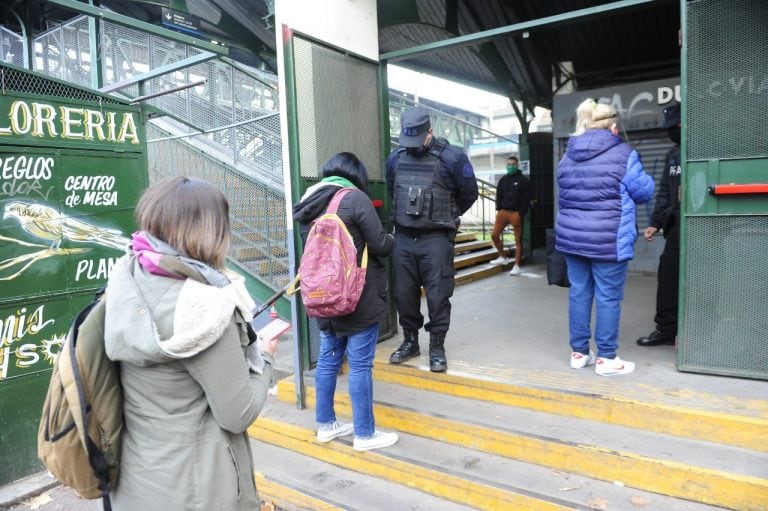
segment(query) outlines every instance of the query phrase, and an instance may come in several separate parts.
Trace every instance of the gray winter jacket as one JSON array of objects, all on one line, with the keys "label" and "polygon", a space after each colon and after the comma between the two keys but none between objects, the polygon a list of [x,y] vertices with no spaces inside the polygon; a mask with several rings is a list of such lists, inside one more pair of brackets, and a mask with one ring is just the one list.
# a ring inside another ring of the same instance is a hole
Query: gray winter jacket
[{"label": "gray winter jacket", "polygon": [[249,371],[244,354],[248,341],[245,321],[237,310],[230,287],[218,288],[187,279],[181,280],[150,274],[141,268],[132,257],[126,256],[117,262],[110,275],[106,295],[105,346],[109,358],[120,362],[124,404],[125,428],[123,437],[121,474],[118,486],[112,495],[114,511],[234,511],[259,509],[259,499],[253,476],[254,465],[246,430],[262,409],[273,373],[271,356],[264,355],[266,363],[261,375]]}]

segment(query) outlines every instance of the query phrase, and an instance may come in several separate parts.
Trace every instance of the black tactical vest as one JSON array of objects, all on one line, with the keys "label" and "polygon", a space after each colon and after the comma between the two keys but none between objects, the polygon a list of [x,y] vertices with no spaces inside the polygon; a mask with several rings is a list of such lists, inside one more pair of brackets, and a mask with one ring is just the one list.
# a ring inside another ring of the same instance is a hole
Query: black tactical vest
[{"label": "black tactical vest", "polygon": [[445,147],[443,142],[437,140],[426,156],[417,158],[404,151],[399,158],[395,168],[394,185],[395,213],[394,218],[396,225],[409,229],[427,230],[448,229],[456,229],[454,214],[456,210],[454,194],[446,187],[440,172],[440,155]]}]

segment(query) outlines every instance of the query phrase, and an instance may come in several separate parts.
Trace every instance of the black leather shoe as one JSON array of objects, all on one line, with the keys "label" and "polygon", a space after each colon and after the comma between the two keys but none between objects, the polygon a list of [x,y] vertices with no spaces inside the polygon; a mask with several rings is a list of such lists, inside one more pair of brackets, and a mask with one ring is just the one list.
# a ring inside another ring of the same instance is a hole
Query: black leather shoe
[{"label": "black leather shoe", "polygon": [[430,347],[430,372],[445,372],[447,369],[447,362],[444,349],[441,347],[437,348],[433,347]]},{"label": "black leather shoe", "polygon": [[640,346],[647,346],[670,345],[675,345],[675,340],[674,336],[668,336],[662,333],[655,329],[650,335],[637,339],[636,343]]},{"label": "black leather shoe", "polygon": [[415,357],[420,356],[420,352],[418,344],[406,341],[401,344],[401,345],[396,351],[391,354],[390,359],[390,363],[395,364],[399,364],[408,360]]}]

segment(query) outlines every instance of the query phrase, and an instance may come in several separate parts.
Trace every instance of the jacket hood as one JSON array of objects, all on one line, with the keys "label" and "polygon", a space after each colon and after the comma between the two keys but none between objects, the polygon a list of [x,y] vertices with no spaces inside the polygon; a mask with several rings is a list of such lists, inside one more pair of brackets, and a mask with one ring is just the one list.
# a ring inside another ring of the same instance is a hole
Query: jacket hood
[{"label": "jacket hood", "polygon": [[294,220],[305,225],[309,223],[324,212],[330,202],[332,197],[341,188],[338,184],[320,182],[308,188],[298,203],[294,206],[293,211]]},{"label": "jacket hood", "polygon": [[568,157],[576,161],[587,161],[607,151],[613,147],[622,143],[621,138],[607,130],[603,129],[590,129],[580,135],[574,136],[569,139],[566,153]]},{"label": "jacket hood", "polygon": [[[201,283],[190,278],[181,281],[147,273],[132,256],[124,256],[115,265],[110,274],[106,292],[105,345],[109,359],[129,362],[143,366],[192,357],[209,347],[220,338],[231,322],[232,316],[237,307],[246,321],[250,321],[254,303],[248,294],[242,281],[236,279],[224,287],[217,287]],[[170,338],[162,338],[153,315],[163,313],[157,310],[162,309],[173,312],[173,332]],[[164,301],[177,297],[174,304],[169,304]]]}]

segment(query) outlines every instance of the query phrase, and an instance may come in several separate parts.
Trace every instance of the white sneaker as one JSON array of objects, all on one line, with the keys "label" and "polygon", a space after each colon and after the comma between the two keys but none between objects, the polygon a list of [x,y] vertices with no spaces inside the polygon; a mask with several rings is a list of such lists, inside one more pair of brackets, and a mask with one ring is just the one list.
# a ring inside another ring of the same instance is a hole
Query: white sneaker
[{"label": "white sneaker", "polygon": [[598,357],[596,362],[595,371],[598,375],[607,376],[629,374],[635,370],[635,363],[622,360],[617,356],[612,359]]},{"label": "white sneaker", "polygon": [[337,420],[332,423],[322,424],[320,426],[317,433],[317,440],[323,443],[328,442],[336,438],[352,434],[354,428],[352,423],[342,423]]},{"label": "white sneaker", "polygon": [[512,269],[510,270],[509,274],[513,276],[515,276],[520,275],[521,271],[520,267],[518,265],[514,265]]},{"label": "white sneaker", "polygon": [[355,437],[353,443],[354,450],[359,451],[366,451],[374,449],[383,448],[390,446],[397,442],[399,438],[397,432],[384,432],[379,430],[375,430],[374,434],[368,438]]},{"label": "white sneaker", "polygon": [[570,358],[570,367],[574,369],[580,369],[586,367],[595,363],[596,358],[594,352],[590,351],[588,355],[583,354],[578,352],[573,352]]},{"label": "white sneaker", "polygon": [[510,263],[511,259],[509,258],[500,256],[493,260],[491,260],[489,264],[494,265],[506,265]]}]

